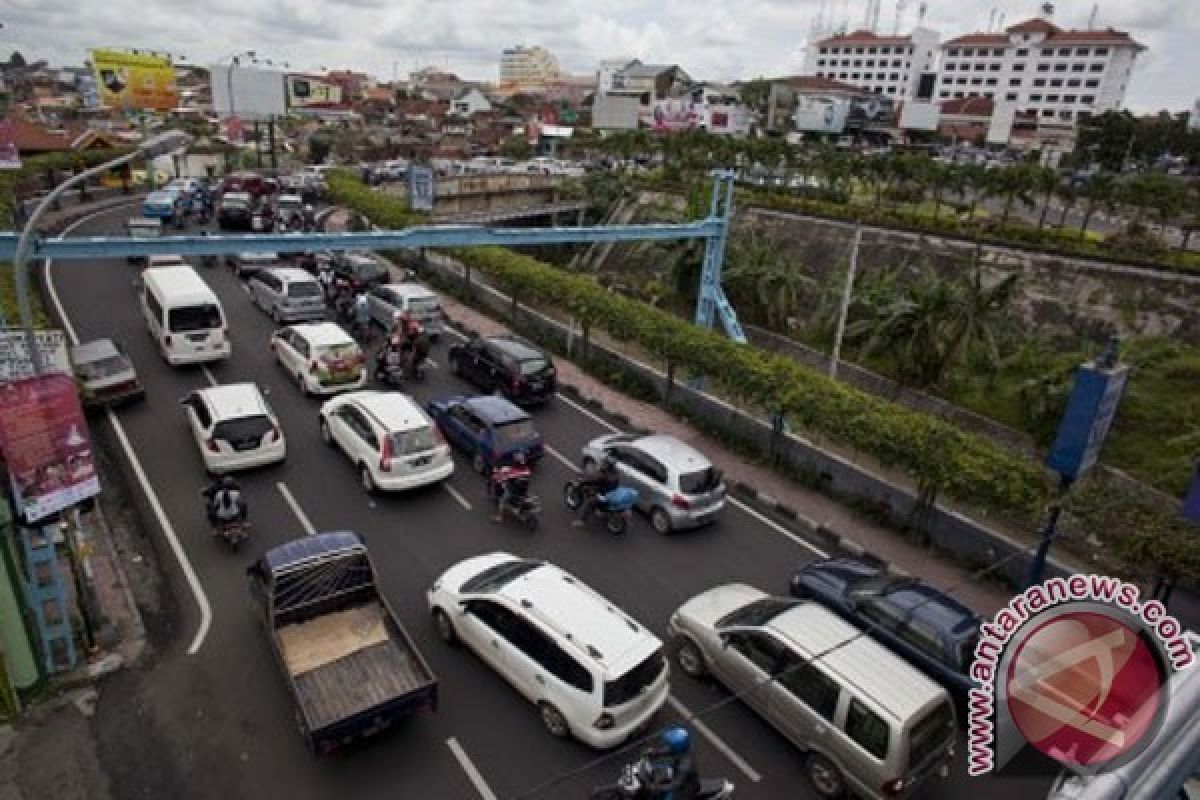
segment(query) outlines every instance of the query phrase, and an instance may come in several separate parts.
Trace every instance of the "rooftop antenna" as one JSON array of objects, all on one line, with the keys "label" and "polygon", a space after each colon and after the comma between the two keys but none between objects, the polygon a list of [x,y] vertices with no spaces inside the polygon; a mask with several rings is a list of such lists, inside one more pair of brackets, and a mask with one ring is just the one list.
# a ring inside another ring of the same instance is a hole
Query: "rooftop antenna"
[{"label": "rooftop antenna", "polygon": [[892,33],[893,37],[899,35],[902,21],[903,15],[908,6],[910,0],[896,0],[896,5],[895,16]]},{"label": "rooftop antenna", "polygon": [[926,17],[928,10],[928,3],[924,1],[920,3],[918,10],[918,25],[922,25]]},{"label": "rooftop antenna", "polygon": [[1096,22],[1099,10],[1099,4],[1097,1],[1093,6],[1089,19],[1088,26],[1088,30],[1096,30]]},{"label": "rooftop antenna", "polygon": [[997,31],[1004,31],[1004,24],[1006,20],[1006,12],[1000,11],[997,22]]}]

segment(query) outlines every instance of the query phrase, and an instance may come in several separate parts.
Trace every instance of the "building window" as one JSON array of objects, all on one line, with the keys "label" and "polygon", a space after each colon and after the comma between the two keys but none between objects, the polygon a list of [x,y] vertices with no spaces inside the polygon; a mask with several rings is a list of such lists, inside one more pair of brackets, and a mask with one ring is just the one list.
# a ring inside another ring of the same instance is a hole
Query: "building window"
[{"label": "building window", "polygon": [[1062,98],[1064,103],[1071,103],[1071,104],[1075,103],[1078,99],[1076,95],[1066,95]]},{"label": "building window", "polygon": [[891,48],[886,46],[880,48],[880,53],[886,55],[891,53]]},{"label": "building window", "polygon": [[1054,65],[1054,72],[1066,72],[1068,65],[1062,63]]},{"label": "building window", "polygon": [[1016,50],[1016,57],[1021,58],[1026,57],[1030,54],[1028,48],[1021,48]]},{"label": "building window", "polygon": [[[941,91],[939,94],[940,98],[941,98],[945,99],[950,97],[951,93],[948,91]],[[894,87],[893,90],[894,92]]]},{"label": "building window", "polygon": [[987,65],[983,63],[977,63],[973,66],[975,71],[984,71]]},{"label": "building window", "polygon": [[864,48],[860,47],[857,48],[853,51],[857,54],[863,54],[864,52]]},{"label": "building window", "polygon": [[1089,71],[1095,73],[1104,71],[1105,65],[1101,63],[1095,63],[1090,65]]},{"label": "building window", "polygon": [[862,66],[862,60],[860,59],[856,59],[855,61],[854,59],[852,66],[857,68],[861,68]]},{"label": "building window", "polygon": [[1084,72],[1085,68],[1085,64],[1073,64],[1070,71],[1080,73]]},{"label": "building window", "polygon": [[915,48],[910,46],[911,47],[904,48],[902,52],[905,54],[911,55],[915,52]]},{"label": "building window", "polygon": [[1099,80],[1090,79],[1085,82],[1085,86],[1088,88],[1099,88]]},{"label": "building window", "polygon": [[1033,81],[1033,87],[1042,87],[1046,86],[1047,80],[1038,78]]},{"label": "building window", "polygon": [[1050,69],[1050,65],[1046,64],[1040,64],[1036,67],[1038,72],[1048,72]]},{"label": "building window", "polygon": [[866,61],[865,66],[870,68],[875,66],[875,61],[874,59],[870,59]]},{"label": "building window", "polygon": [[1050,86],[1057,88],[1063,86],[1063,79],[1054,79],[1050,81]]},{"label": "building window", "polygon": [[1089,48],[1084,47],[1080,47],[1075,50],[1075,56],[1083,56],[1085,57],[1089,55]]},{"label": "building window", "polygon": [[969,82],[974,86],[978,86],[982,85],[982,78],[974,78]]},{"label": "building window", "polygon": [[1057,103],[1060,99],[1059,95],[1052,95],[1046,95],[1046,103]]},{"label": "building window", "polygon": [[961,99],[964,97],[964,93],[960,91],[954,93],[954,97],[957,99]]},{"label": "building window", "polygon": [[1011,69],[1015,72],[1023,72],[1025,69],[1025,64],[1021,63],[1013,64]]},{"label": "building window", "polygon": [[1110,50],[1106,47],[1099,47],[1095,49],[1093,55],[1096,56],[1107,56]]},{"label": "building window", "polygon": [[995,48],[992,52],[994,57],[1003,57],[1005,53],[1005,48]]},{"label": "building window", "polygon": [[1017,101],[1018,97],[1018,93],[1010,93],[1005,94],[1005,100],[1009,102],[1013,102]]},{"label": "building window", "polygon": [[840,73],[839,74],[838,78],[844,80],[848,78],[848,74],[844,72]]},{"label": "building window", "polygon": [[825,77],[824,73],[820,71],[819,70],[816,74],[816,76],[820,78]]},{"label": "building window", "polygon": [[1035,103],[1042,101],[1042,94],[1031,94],[1029,100]]},{"label": "building window", "polygon": [[1052,49],[1046,48],[1041,51],[1042,57],[1052,57],[1054,53]]},{"label": "building window", "polygon": [[1009,80],[1009,87],[1018,87],[1022,85],[1022,79],[1018,78],[1013,78]]},{"label": "building window", "polygon": [[[826,54],[829,52],[829,48],[825,47],[823,47],[819,49],[820,54]],[[833,51],[835,54],[837,51],[836,47]]]},{"label": "building window", "polygon": [[861,73],[853,73],[852,75],[852,79],[856,80],[860,80],[861,78]]},{"label": "building window", "polygon": [[1058,51],[1058,57],[1067,57],[1071,55],[1071,48],[1060,48]]},{"label": "building window", "polygon": [[1059,113],[1059,117],[1064,120],[1069,120],[1073,117],[1073,112],[1069,110],[1061,110]]},{"label": "building window", "polygon": [[990,86],[996,86],[998,82],[996,78],[990,78],[986,81],[985,85]]},{"label": "building window", "polygon": [[961,54],[965,57],[972,57],[974,54],[974,48],[964,48]]},{"label": "building window", "polygon": [[1054,115],[1054,111],[1051,109],[1044,109],[1040,112],[1042,117],[1051,117]]},{"label": "building window", "polygon": [[1001,64],[997,63],[994,63],[989,66],[990,71],[998,72],[1001,68]]},{"label": "building window", "polygon": [[878,94],[882,94],[884,90],[882,86],[876,86],[873,91]]},{"label": "building window", "polygon": [[890,78],[893,82],[899,80],[900,76],[898,73],[892,73]]},{"label": "building window", "polygon": [[877,52],[877,48],[875,47],[871,47],[867,50],[868,54],[876,54]]},{"label": "building window", "polygon": [[966,85],[968,81],[967,80],[966,78],[960,78],[956,80],[957,85]]},{"label": "building window", "polygon": [[1077,120],[1081,122],[1091,119],[1092,115],[1091,111],[1083,110],[1079,110],[1076,115]]},{"label": "building window", "polygon": [[889,86],[887,89],[887,93],[890,94],[895,94],[896,92],[896,87],[894,86]]},{"label": "building window", "polygon": [[1095,97],[1092,95],[1085,95],[1081,97],[1081,102],[1086,105],[1092,105],[1095,101]]},{"label": "building window", "polygon": [[907,69],[911,69],[911,62],[907,60],[904,64],[904,68]]},{"label": "building window", "polygon": [[897,59],[892,61],[891,66],[894,68],[899,68],[901,65],[901,61]]},{"label": "building window", "polygon": [[1072,79],[1067,81],[1067,86],[1074,88],[1080,87],[1081,83],[1080,79]]},{"label": "building window", "polygon": [[824,67],[825,65],[825,59],[819,59],[817,62],[817,66],[820,67]]},{"label": "building window", "polygon": [[947,51],[947,57],[956,57],[960,54],[958,48],[949,48]]}]

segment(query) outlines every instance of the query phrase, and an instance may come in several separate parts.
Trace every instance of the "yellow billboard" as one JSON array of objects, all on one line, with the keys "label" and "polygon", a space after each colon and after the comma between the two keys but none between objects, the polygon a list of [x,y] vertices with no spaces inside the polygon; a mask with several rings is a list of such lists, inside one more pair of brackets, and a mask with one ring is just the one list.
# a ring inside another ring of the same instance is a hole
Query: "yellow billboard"
[{"label": "yellow billboard", "polygon": [[167,57],[158,55],[135,53],[109,49],[94,49],[91,54],[101,104],[108,107],[153,110],[169,110],[179,106],[179,95],[171,62]]}]

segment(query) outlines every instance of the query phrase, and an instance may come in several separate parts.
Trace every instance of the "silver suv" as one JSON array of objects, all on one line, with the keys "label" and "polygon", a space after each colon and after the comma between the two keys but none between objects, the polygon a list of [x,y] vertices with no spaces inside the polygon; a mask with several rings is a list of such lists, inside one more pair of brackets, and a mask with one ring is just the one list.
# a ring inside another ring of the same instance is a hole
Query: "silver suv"
[{"label": "silver suv", "polygon": [[697,527],[713,522],[725,505],[726,489],[721,472],[699,451],[674,437],[658,434],[643,436],[618,433],[595,438],[582,449],[585,468],[597,464],[607,455],[614,457],[622,477],[622,483],[639,491],[638,508],[648,514],[653,528],[661,534]]},{"label": "silver suv", "polygon": [[249,280],[248,285],[252,302],[278,323],[299,320],[320,320],[326,318],[326,307],[323,293],[319,282],[303,269],[287,267],[278,267],[259,271]]}]

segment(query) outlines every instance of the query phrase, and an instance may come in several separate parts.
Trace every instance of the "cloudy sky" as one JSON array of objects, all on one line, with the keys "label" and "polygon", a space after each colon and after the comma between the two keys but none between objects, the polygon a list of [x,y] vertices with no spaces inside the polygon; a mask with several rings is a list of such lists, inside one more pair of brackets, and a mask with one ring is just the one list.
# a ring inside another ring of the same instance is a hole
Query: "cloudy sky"
[{"label": "cloudy sky", "polygon": [[[801,68],[803,47],[822,0],[606,0],[328,0],[6,0],[0,7],[0,54],[12,49],[59,64],[81,64],[89,48],[100,46],[145,48],[185,55],[191,62],[206,64],[245,48],[300,69],[349,68],[365,70],[384,80],[402,77],[418,65],[437,64],[470,79],[495,80],[501,48],[517,44],[540,44],[552,50],[569,72],[592,73],[599,59],[633,55],[648,62],[678,63],[694,77],[721,80],[796,73]],[[1150,48],[1139,62],[1126,102],[1137,111],[1189,108],[1200,93],[1200,0],[1101,0],[1096,24],[1127,30]],[[1004,13],[1007,26],[1035,14],[1040,3],[1033,0],[929,0],[926,24],[949,36],[986,28],[993,7]],[[1059,0],[1055,20],[1064,27],[1084,27],[1093,9],[1092,0]],[[867,0],[825,0],[854,27],[860,27]],[[896,0],[884,0],[880,32],[889,32],[894,24]],[[919,0],[907,1],[903,27],[914,25]]]}]

